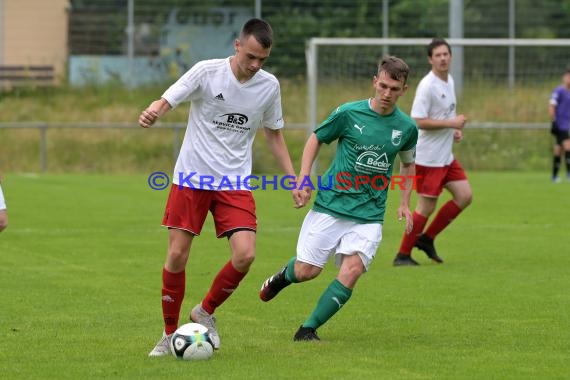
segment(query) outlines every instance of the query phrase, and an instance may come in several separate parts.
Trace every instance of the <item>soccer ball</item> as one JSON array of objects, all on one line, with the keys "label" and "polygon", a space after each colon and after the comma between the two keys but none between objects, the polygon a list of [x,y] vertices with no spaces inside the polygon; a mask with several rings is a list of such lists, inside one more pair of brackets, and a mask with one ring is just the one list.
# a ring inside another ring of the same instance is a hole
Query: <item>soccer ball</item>
[{"label": "soccer ball", "polygon": [[196,323],[188,323],[179,327],[173,334],[170,341],[170,348],[173,355],[179,359],[188,360],[205,360],[210,358],[213,353],[213,346],[207,333],[208,329],[203,325]]}]

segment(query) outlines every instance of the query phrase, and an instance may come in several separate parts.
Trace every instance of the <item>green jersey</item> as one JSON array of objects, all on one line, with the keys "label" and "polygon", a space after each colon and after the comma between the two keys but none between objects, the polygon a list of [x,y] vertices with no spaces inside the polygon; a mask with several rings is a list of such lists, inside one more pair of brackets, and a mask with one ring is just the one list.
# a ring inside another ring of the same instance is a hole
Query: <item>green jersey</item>
[{"label": "green jersey", "polygon": [[418,129],[413,119],[396,107],[390,115],[380,115],[371,108],[369,99],[342,104],[314,131],[319,142],[328,144],[338,139],[336,154],[330,167],[319,181],[319,187],[313,209],[339,218],[344,218],[360,223],[383,223],[385,208],[392,175],[393,165],[396,155],[400,152],[406,152],[406,156],[413,157],[418,136]]}]

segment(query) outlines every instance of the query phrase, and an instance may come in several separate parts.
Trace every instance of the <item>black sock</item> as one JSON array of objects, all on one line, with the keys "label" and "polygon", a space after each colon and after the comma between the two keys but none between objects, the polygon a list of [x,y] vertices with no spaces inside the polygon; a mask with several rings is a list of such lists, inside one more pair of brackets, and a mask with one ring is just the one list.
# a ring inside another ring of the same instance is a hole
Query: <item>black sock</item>
[{"label": "black sock", "polygon": [[553,178],[558,176],[559,169],[561,164],[561,157],[559,156],[553,156]]},{"label": "black sock", "polygon": [[565,159],[566,165],[567,175],[570,175],[570,151],[565,151]]}]

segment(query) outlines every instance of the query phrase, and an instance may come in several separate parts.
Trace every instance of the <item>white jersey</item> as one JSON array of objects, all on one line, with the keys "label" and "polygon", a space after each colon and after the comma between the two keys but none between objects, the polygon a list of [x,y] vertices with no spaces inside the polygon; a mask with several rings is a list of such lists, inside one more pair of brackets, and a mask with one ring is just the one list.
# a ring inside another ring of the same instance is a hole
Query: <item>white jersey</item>
[{"label": "white jersey", "polygon": [[[418,119],[425,118],[440,120],[452,119],[456,117],[456,98],[453,79],[450,74],[446,83],[431,71],[420,81],[417,88],[411,112],[411,116]],[[432,130],[420,129],[416,149],[416,163],[420,165],[431,167],[442,167],[450,164],[454,160],[452,149],[455,129],[451,128],[445,128]]]},{"label": "white jersey", "polygon": [[278,80],[270,73],[260,70],[245,83],[240,83],[232,72],[230,65],[230,58],[201,61],[197,63],[161,96],[174,108],[183,101],[191,101],[191,108],[184,140],[175,167],[172,183],[198,189],[231,190],[246,190],[241,185],[244,178],[251,174],[252,164],[252,145],[258,128],[265,127],[272,129],[279,129],[283,127],[280,88]]}]

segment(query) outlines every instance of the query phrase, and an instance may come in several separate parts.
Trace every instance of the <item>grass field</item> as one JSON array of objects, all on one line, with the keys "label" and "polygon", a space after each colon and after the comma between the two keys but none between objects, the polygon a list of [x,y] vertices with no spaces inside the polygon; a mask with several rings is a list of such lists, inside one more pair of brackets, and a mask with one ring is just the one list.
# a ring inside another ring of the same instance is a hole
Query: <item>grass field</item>
[{"label": "grass field", "polygon": [[[307,210],[293,210],[287,191],[256,191],[259,221],[258,254],[251,272],[231,298],[217,312],[222,348],[207,362],[182,362],[171,357],[150,359],[146,356],[161,335],[160,275],[167,244],[167,232],[159,226],[167,192],[150,190],[144,176],[50,175],[7,175],[3,184],[11,224],[0,236],[0,379],[85,379],[89,378],[146,379],[474,379],[565,379],[570,375],[570,258],[568,244],[570,197],[570,183],[554,185],[548,181],[548,173],[471,172],[475,203],[436,241],[445,265],[431,264],[422,253],[413,253],[422,264],[419,268],[395,268],[390,265],[401,237],[403,225],[394,219],[398,193],[391,194],[382,244],[370,271],[360,281],[350,302],[319,331],[322,343],[292,343],[292,335],[312,309],[320,293],[336,274],[332,262],[317,280],[289,288],[267,305],[256,297],[263,278],[279,269],[294,253],[298,229]],[[214,273],[228,258],[227,242],[215,239],[210,219],[201,237],[196,240],[187,271],[187,293],[182,320],[207,290]]]}]

